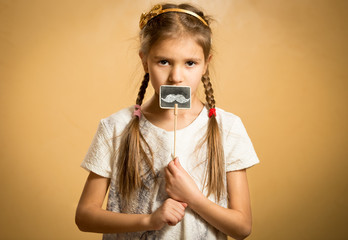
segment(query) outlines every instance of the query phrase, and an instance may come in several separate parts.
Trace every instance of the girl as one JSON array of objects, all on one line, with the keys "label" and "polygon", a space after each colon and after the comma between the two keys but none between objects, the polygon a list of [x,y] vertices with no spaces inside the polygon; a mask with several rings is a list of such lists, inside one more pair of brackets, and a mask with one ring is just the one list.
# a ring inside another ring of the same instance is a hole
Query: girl
[{"label": "girl", "polygon": [[[140,34],[141,48],[139,53],[145,73],[136,101],[136,105],[118,112],[102,120],[82,166],[90,171],[76,213],[76,223],[81,231],[104,233],[103,239],[226,239],[228,235],[241,240],[251,233],[251,212],[246,169],[259,161],[249,138],[239,117],[216,107],[208,69],[211,58],[211,30],[209,26],[209,18],[195,8],[187,4],[176,5],[166,4],[154,6],[151,11],[141,16],[140,25]],[[191,109],[178,111],[177,158],[171,157],[173,142],[173,111],[159,108],[159,89],[161,85],[191,86]],[[197,96],[196,91],[202,80],[205,90],[207,104],[203,104]],[[154,94],[150,100],[142,104],[149,80],[154,90]],[[107,210],[102,210],[102,204],[109,187]]]}]

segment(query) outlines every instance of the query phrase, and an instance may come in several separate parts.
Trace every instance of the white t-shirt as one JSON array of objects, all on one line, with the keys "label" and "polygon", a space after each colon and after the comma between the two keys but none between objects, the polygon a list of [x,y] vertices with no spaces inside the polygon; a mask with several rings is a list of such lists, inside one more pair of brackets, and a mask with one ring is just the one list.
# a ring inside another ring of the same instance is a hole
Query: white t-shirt
[{"label": "white t-shirt", "polygon": [[[137,214],[149,214],[159,208],[168,197],[165,188],[164,168],[172,159],[174,140],[174,132],[161,129],[150,122],[142,115],[140,121],[140,130],[153,153],[154,159],[154,168],[157,178],[157,185],[150,174],[142,178],[146,188],[138,189],[131,200],[127,201],[120,196],[116,182],[118,169],[116,169],[117,150],[120,142],[120,135],[132,117],[134,105],[101,120],[96,134],[85,158],[81,165],[84,168],[106,178],[111,178],[107,210],[117,212]],[[225,172],[248,168],[259,162],[251,141],[240,118],[234,114],[226,112],[222,109],[216,108],[217,119],[222,136],[225,158]],[[206,190],[203,186],[204,177],[206,172],[206,142],[199,150],[195,151],[197,144],[205,137],[209,118],[208,110],[204,107],[198,117],[188,126],[176,131],[176,152],[181,164],[194,180],[201,191],[206,194]],[[103,234],[103,240],[119,239],[227,239],[226,235],[214,228],[188,207],[185,211],[185,217],[175,226],[166,226],[158,231],[138,232],[118,234]],[[213,195],[208,196],[210,200],[222,206],[227,208],[227,195],[226,193],[218,203]]]}]

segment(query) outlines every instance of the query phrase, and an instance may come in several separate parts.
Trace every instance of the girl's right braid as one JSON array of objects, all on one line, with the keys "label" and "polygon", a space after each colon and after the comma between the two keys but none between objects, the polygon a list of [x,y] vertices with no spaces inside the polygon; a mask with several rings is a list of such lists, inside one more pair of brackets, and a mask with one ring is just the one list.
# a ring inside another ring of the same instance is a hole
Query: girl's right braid
[{"label": "girl's right braid", "polygon": [[143,101],[146,90],[148,86],[149,80],[149,73],[146,73],[144,76],[144,78],[141,84],[138,94],[136,101],[136,104],[140,106],[141,106]]},{"label": "girl's right braid", "polygon": [[[149,80],[149,75],[150,74],[146,73],[140,87],[136,101],[135,109],[133,115],[134,116],[123,133],[122,140],[121,138],[120,153],[117,162],[119,171],[118,178],[118,185],[121,196],[122,195],[129,199],[130,195],[137,189],[144,185],[141,178],[142,166],[142,162],[148,165],[148,169],[155,175],[153,168],[152,157],[152,153],[141,132],[139,126],[140,122],[141,112],[140,107],[143,101],[146,90]],[[144,148],[146,148],[150,150],[151,159],[146,155]]]}]

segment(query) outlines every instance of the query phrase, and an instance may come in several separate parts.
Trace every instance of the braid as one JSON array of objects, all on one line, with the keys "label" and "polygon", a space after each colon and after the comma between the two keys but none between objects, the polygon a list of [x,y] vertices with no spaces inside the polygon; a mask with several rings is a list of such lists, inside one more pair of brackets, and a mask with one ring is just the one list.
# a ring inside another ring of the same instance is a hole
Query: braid
[{"label": "braid", "polygon": [[[218,124],[218,123],[214,114],[209,118],[206,137],[207,145],[207,162],[208,169],[207,174],[204,181],[204,186],[207,182],[208,192],[208,196],[213,192],[219,201],[224,191],[224,182],[223,178],[224,174],[224,165],[223,163],[224,159],[224,155],[222,141]],[[206,99],[209,109],[215,108],[215,101],[212,86],[208,72],[203,76],[202,75],[202,80],[205,90]]]},{"label": "braid", "polygon": [[142,105],[143,100],[146,90],[148,86],[149,80],[149,73],[146,73],[144,76],[144,78],[141,84],[138,94],[136,101],[137,106],[138,105]]},{"label": "braid", "polygon": [[204,85],[206,98],[207,103],[210,109],[213,108],[215,108],[215,101],[213,93],[214,92],[212,86],[211,81],[210,83],[210,78],[208,73],[207,73],[203,76],[202,77],[202,81]]},{"label": "braid", "polygon": [[[141,187],[144,187],[144,184],[142,180],[141,176],[150,172],[155,176],[155,172],[153,168],[153,154],[149,146],[144,139],[139,127],[140,123],[139,117],[133,117],[123,132],[121,138],[119,150],[119,154],[117,159],[118,177],[118,186],[120,194],[126,198],[129,199],[133,192]],[[136,104],[141,105],[148,85],[149,79],[149,75],[150,74],[146,73],[140,87],[136,101]],[[146,154],[144,146],[150,152],[151,158]],[[147,172],[143,171],[147,169]]]}]

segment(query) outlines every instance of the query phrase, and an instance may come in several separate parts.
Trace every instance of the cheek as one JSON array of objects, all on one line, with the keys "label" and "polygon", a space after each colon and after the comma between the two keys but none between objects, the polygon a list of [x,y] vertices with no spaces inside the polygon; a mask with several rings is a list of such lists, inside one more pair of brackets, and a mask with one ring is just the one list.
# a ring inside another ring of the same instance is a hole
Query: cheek
[{"label": "cheek", "polygon": [[201,70],[199,70],[195,72],[194,77],[194,84],[197,85],[201,82],[202,77],[204,74],[205,73]]},{"label": "cheek", "polygon": [[190,85],[192,93],[195,93],[200,86],[200,85],[202,81],[201,81],[203,74],[203,73],[202,69],[195,71],[194,77],[190,83]]},{"label": "cheek", "polygon": [[197,81],[194,85],[194,86],[191,87],[193,92],[196,92],[200,85],[201,81]]},{"label": "cheek", "polygon": [[167,73],[161,69],[159,68],[154,67],[150,67],[149,70],[150,77],[150,81],[156,93],[159,93],[159,90],[160,86],[165,84],[167,80]]},{"label": "cheek", "polygon": [[190,84],[190,85],[192,92],[195,92],[199,87],[201,83],[201,75],[198,75]]},{"label": "cheek", "polygon": [[158,76],[155,75],[157,74],[150,74],[150,82],[152,87],[157,94],[159,94],[159,90],[161,85],[163,84],[159,81]]}]

